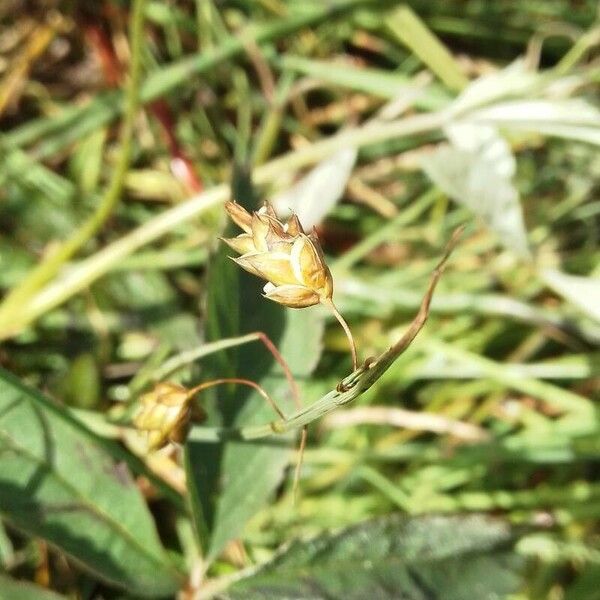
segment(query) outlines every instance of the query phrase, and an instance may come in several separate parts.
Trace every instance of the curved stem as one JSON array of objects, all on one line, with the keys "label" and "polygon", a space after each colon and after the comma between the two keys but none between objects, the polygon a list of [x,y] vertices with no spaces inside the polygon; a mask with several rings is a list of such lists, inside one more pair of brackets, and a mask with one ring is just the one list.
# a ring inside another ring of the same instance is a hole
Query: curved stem
[{"label": "curved stem", "polygon": [[204,344],[197,348],[183,352],[170,358],[145,380],[136,382],[139,390],[150,380],[157,382],[164,380],[180,369],[206,356],[218,351],[256,341],[261,341],[282,368],[289,385],[296,410],[300,410],[302,406],[298,387],[289,366],[271,339],[263,331],[256,331],[245,335],[229,338],[225,338],[212,342]]},{"label": "curved stem", "polygon": [[197,393],[205,389],[219,385],[230,383],[235,383],[248,386],[256,390],[267,402],[282,420],[286,421],[287,420],[285,415],[278,405],[260,385],[250,380],[239,378],[221,378],[202,383],[194,387],[189,390],[189,396],[190,398]]},{"label": "curved stem", "polygon": [[294,504],[296,504],[298,500],[299,484],[301,471],[303,463],[303,459],[307,441],[308,427],[306,424],[301,430],[301,434],[300,441],[298,449],[298,456],[295,467],[294,472],[293,484],[292,491]]},{"label": "curved stem", "polygon": [[357,371],[358,365],[357,352],[355,342],[350,328],[347,323],[343,317],[339,312],[330,298],[326,303],[331,309],[334,315],[344,330],[350,344],[352,356],[353,366],[353,371]]}]

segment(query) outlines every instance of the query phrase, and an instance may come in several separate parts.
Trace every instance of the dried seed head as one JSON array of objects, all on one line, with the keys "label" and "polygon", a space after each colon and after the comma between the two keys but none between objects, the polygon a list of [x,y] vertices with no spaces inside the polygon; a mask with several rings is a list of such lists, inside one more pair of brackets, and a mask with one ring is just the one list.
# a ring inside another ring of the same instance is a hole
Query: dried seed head
[{"label": "dried seed head", "polygon": [[330,271],[325,263],[318,239],[315,232],[307,236],[295,214],[285,224],[278,220],[272,208],[266,205],[258,211],[251,214],[235,202],[227,202],[225,207],[234,222],[246,232],[234,238],[222,240],[242,256],[233,259],[241,268],[268,281],[264,288],[264,294],[266,298],[292,308],[301,308],[314,305],[321,302],[330,303],[333,293],[333,283]]},{"label": "dried seed head", "polygon": [[190,402],[193,394],[182,386],[173,383],[165,382],[157,384],[155,388],[141,397],[139,410],[134,419],[134,423],[137,429],[147,433],[149,449],[155,450],[165,446],[170,441],[181,442],[185,437],[191,416]]}]

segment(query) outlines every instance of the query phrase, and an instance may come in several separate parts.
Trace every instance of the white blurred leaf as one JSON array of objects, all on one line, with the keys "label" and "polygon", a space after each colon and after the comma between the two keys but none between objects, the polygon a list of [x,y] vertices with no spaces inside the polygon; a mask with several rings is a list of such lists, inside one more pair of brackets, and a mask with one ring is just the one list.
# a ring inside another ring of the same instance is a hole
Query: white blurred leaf
[{"label": "white blurred leaf", "polygon": [[600,322],[600,278],[576,276],[566,274],[558,270],[550,269],[545,269],[540,273],[547,285],[560,295],[572,303],[589,316]]},{"label": "white blurred leaf", "polygon": [[502,102],[476,111],[469,116],[469,120],[488,120],[498,124],[528,124],[535,125],[539,123],[546,123],[600,127],[600,112],[592,105],[581,99],[534,99],[532,100],[518,100]]},{"label": "white blurred leaf", "polygon": [[[497,234],[504,245],[523,256],[529,256],[526,232],[519,197],[510,175],[514,170],[501,145],[497,145],[497,139],[492,135],[488,144],[483,143],[477,148],[470,150],[459,148],[453,145],[444,146],[423,160],[422,167],[433,182],[455,201],[467,207],[483,220],[485,224]],[[504,160],[497,160],[498,155],[504,155]],[[450,135],[455,136],[458,132],[454,130]]]},{"label": "white blurred leaf", "polygon": [[341,198],[355,163],[358,151],[354,148],[347,148],[338,152],[326,160],[320,163],[289,189],[271,200],[277,215],[283,218],[289,216],[293,211],[297,214],[304,228],[308,230],[322,221],[325,216]]},{"label": "white blurred leaf", "polygon": [[509,144],[498,132],[496,128],[488,125],[477,125],[467,122],[457,122],[446,126],[443,130],[454,147],[479,154],[491,164],[499,174],[508,179],[513,177],[516,171],[516,161]]},{"label": "white blurred leaf", "polygon": [[540,78],[539,74],[527,68],[523,60],[518,60],[501,70],[493,73],[484,75],[473,82],[455,99],[450,110],[456,114],[463,114],[467,111],[477,108],[504,98],[517,96],[526,93],[536,85]]},{"label": "white blurred leaf", "polygon": [[580,99],[568,99],[564,100],[552,99],[539,99],[504,102],[475,111],[469,114],[467,120],[475,125],[491,125],[534,132],[540,134],[578,140],[594,144],[600,145],[600,112],[592,105]]}]

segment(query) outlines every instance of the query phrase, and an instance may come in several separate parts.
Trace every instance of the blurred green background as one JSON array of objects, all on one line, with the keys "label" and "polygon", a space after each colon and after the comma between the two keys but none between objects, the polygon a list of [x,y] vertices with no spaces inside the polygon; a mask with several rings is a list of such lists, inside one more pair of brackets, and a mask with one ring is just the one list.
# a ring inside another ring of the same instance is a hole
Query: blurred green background
[{"label": "blurred green background", "polygon": [[[599,476],[600,310],[600,53],[600,11],[594,0],[458,1],[107,0],[97,2],[4,0],[0,5],[0,288],[0,599],[167,597],[196,598],[494,598],[572,600],[600,599]],[[291,366],[306,406],[327,394],[352,369],[346,338],[336,322],[320,307],[294,312],[261,299],[259,282],[238,273],[218,241],[227,221],[221,204],[232,196],[248,204],[270,201],[283,217],[294,209],[308,228],[315,225],[335,281],[335,301],[351,325],[362,359],[380,354],[401,337],[417,311],[431,274],[454,228],[467,227],[435,294],[426,328],[380,380],[361,397],[311,423],[297,501],[293,500],[294,442],[291,437],[206,442],[210,430],[266,423],[273,416],[250,392],[229,386],[198,399],[207,420],[193,429],[190,443],[149,456],[129,421],[140,396],[180,361],[171,379],[189,386],[214,377],[245,376],[259,382],[293,413],[281,369],[257,342],[209,355],[221,340],[260,330],[268,333]]]}]

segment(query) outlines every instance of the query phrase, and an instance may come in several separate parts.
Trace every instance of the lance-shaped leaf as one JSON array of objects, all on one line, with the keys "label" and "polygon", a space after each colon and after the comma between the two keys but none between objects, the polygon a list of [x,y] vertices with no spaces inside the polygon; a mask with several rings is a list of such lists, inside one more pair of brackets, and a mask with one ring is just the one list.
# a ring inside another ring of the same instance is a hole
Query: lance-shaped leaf
[{"label": "lance-shaped leaf", "polygon": [[[275,442],[267,440],[250,444],[228,439],[218,444],[189,441],[186,445],[186,465],[194,518],[204,553],[210,560],[214,559],[229,541],[240,536],[247,521],[264,506],[280,483],[292,456],[290,438]],[[318,309],[292,310],[265,299],[261,295],[262,282],[235,267],[227,255],[231,252],[221,244],[212,260],[207,286],[208,293],[206,326],[208,340],[217,340],[259,330],[266,333],[283,355],[300,387],[316,365],[321,351],[322,317]],[[231,349],[208,361],[205,378],[240,377],[257,382],[276,400],[288,415],[293,410],[290,389],[281,368],[263,346],[253,344]],[[263,422],[275,415],[262,398],[244,388],[231,386],[218,388],[213,396],[203,393],[200,399],[211,426],[234,427]],[[238,175],[233,196],[248,209],[254,209],[249,181]],[[237,233],[236,227],[225,233]]]},{"label": "lance-shaped leaf", "polygon": [[159,597],[174,593],[180,585],[180,575],[169,562],[161,545],[148,509],[126,466],[113,462],[102,441],[36,391],[23,385],[12,374],[0,369],[0,515],[15,527],[28,534],[44,538],[102,580],[123,587],[140,596]]}]

